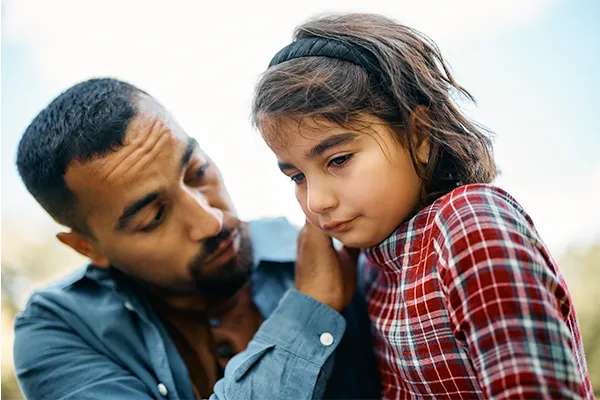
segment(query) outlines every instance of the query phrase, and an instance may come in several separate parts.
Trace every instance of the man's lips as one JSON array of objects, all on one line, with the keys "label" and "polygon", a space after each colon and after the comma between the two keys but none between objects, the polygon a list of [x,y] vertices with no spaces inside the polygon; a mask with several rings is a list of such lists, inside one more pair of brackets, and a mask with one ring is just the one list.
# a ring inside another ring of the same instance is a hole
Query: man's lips
[{"label": "man's lips", "polygon": [[222,241],[214,252],[208,257],[204,261],[205,264],[219,264],[223,263],[227,261],[239,251],[240,243],[241,239],[239,230],[235,229],[228,238]]},{"label": "man's lips", "polygon": [[343,221],[331,221],[327,223],[322,225],[322,229],[325,231],[335,233],[341,232],[348,228],[348,226],[351,222],[355,220],[357,218],[354,218],[349,220]]}]

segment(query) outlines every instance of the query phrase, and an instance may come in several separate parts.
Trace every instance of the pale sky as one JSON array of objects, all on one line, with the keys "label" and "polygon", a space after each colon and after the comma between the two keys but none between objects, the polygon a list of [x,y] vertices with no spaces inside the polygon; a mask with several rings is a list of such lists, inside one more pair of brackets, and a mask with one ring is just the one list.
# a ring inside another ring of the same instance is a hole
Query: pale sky
[{"label": "pale sky", "polygon": [[14,167],[15,151],[20,135],[33,117],[59,93],[80,80],[100,76],[111,76],[132,82],[161,101],[220,167],[242,219],[284,215],[297,224],[304,220],[293,194],[293,185],[278,170],[274,158],[249,123],[249,107],[254,84],[276,51],[289,42],[294,27],[313,15],[331,11],[362,11],[382,13],[423,31],[439,44],[457,78],[479,101],[478,108],[469,107],[469,115],[496,132],[496,158],[503,174],[495,183],[509,191],[527,209],[555,256],[571,245],[600,240],[600,99],[600,67],[600,2],[593,0],[535,0],[373,1],[337,0],[220,2],[124,0],[83,1],[79,0],[5,0],[2,4],[2,78],[1,82],[2,188],[2,223],[5,236],[14,228],[35,230],[53,228],[50,220],[24,189]]}]

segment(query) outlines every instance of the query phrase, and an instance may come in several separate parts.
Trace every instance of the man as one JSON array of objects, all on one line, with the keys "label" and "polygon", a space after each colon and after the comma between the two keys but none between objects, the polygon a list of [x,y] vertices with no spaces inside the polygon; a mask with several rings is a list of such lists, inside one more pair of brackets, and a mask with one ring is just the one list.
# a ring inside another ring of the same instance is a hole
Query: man
[{"label": "man", "polygon": [[310,234],[301,236],[295,285],[293,281],[297,231],[283,219],[243,223],[238,218],[216,167],[163,107],[145,92],[123,82],[112,79],[93,79],[74,86],[56,98],[28,127],[18,148],[18,169],[28,190],[56,221],[72,229],[57,235],[59,240],[90,259],[90,265],[67,279],[33,295],[16,322],[15,363],[17,376],[26,397],[34,399],[51,398],[159,398],[282,399],[378,397],[379,390],[366,307],[359,297],[352,298],[352,280],[339,259],[320,259],[302,250]]}]

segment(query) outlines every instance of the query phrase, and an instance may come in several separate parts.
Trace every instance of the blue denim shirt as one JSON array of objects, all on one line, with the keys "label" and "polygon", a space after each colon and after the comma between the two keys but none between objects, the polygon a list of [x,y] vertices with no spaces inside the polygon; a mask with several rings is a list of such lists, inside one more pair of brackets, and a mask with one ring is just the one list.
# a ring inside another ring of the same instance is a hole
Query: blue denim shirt
[{"label": "blue denim shirt", "polygon": [[[34,293],[15,322],[14,358],[17,378],[26,397],[32,399],[147,399],[151,398],[194,399],[194,393],[185,364],[160,321],[136,286],[117,270],[88,266],[66,279]],[[265,320],[245,351],[232,358],[227,365],[223,379],[217,382],[211,399],[294,399],[337,398],[380,398],[380,386],[376,368],[369,320],[364,299],[358,294],[343,315],[292,288],[297,230],[284,218],[251,222],[250,227],[255,260],[252,282],[253,299]]]}]

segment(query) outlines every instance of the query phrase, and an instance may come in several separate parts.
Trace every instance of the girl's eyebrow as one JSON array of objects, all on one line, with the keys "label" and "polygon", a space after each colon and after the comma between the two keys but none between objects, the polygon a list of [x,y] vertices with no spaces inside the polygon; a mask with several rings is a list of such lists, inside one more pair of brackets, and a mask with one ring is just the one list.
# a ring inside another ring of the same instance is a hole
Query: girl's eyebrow
[{"label": "girl's eyebrow", "polygon": [[297,168],[292,164],[283,162],[278,162],[278,166],[280,170],[281,170],[284,174],[286,170],[292,170]]},{"label": "girl's eyebrow", "polygon": [[360,135],[357,133],[348,132],[329,136],[316,145],[311,149],[305,153],[305,158],[312,159],[320,155],[326,151],[332,148],[337,147],[348,144],[358,139]]}]

